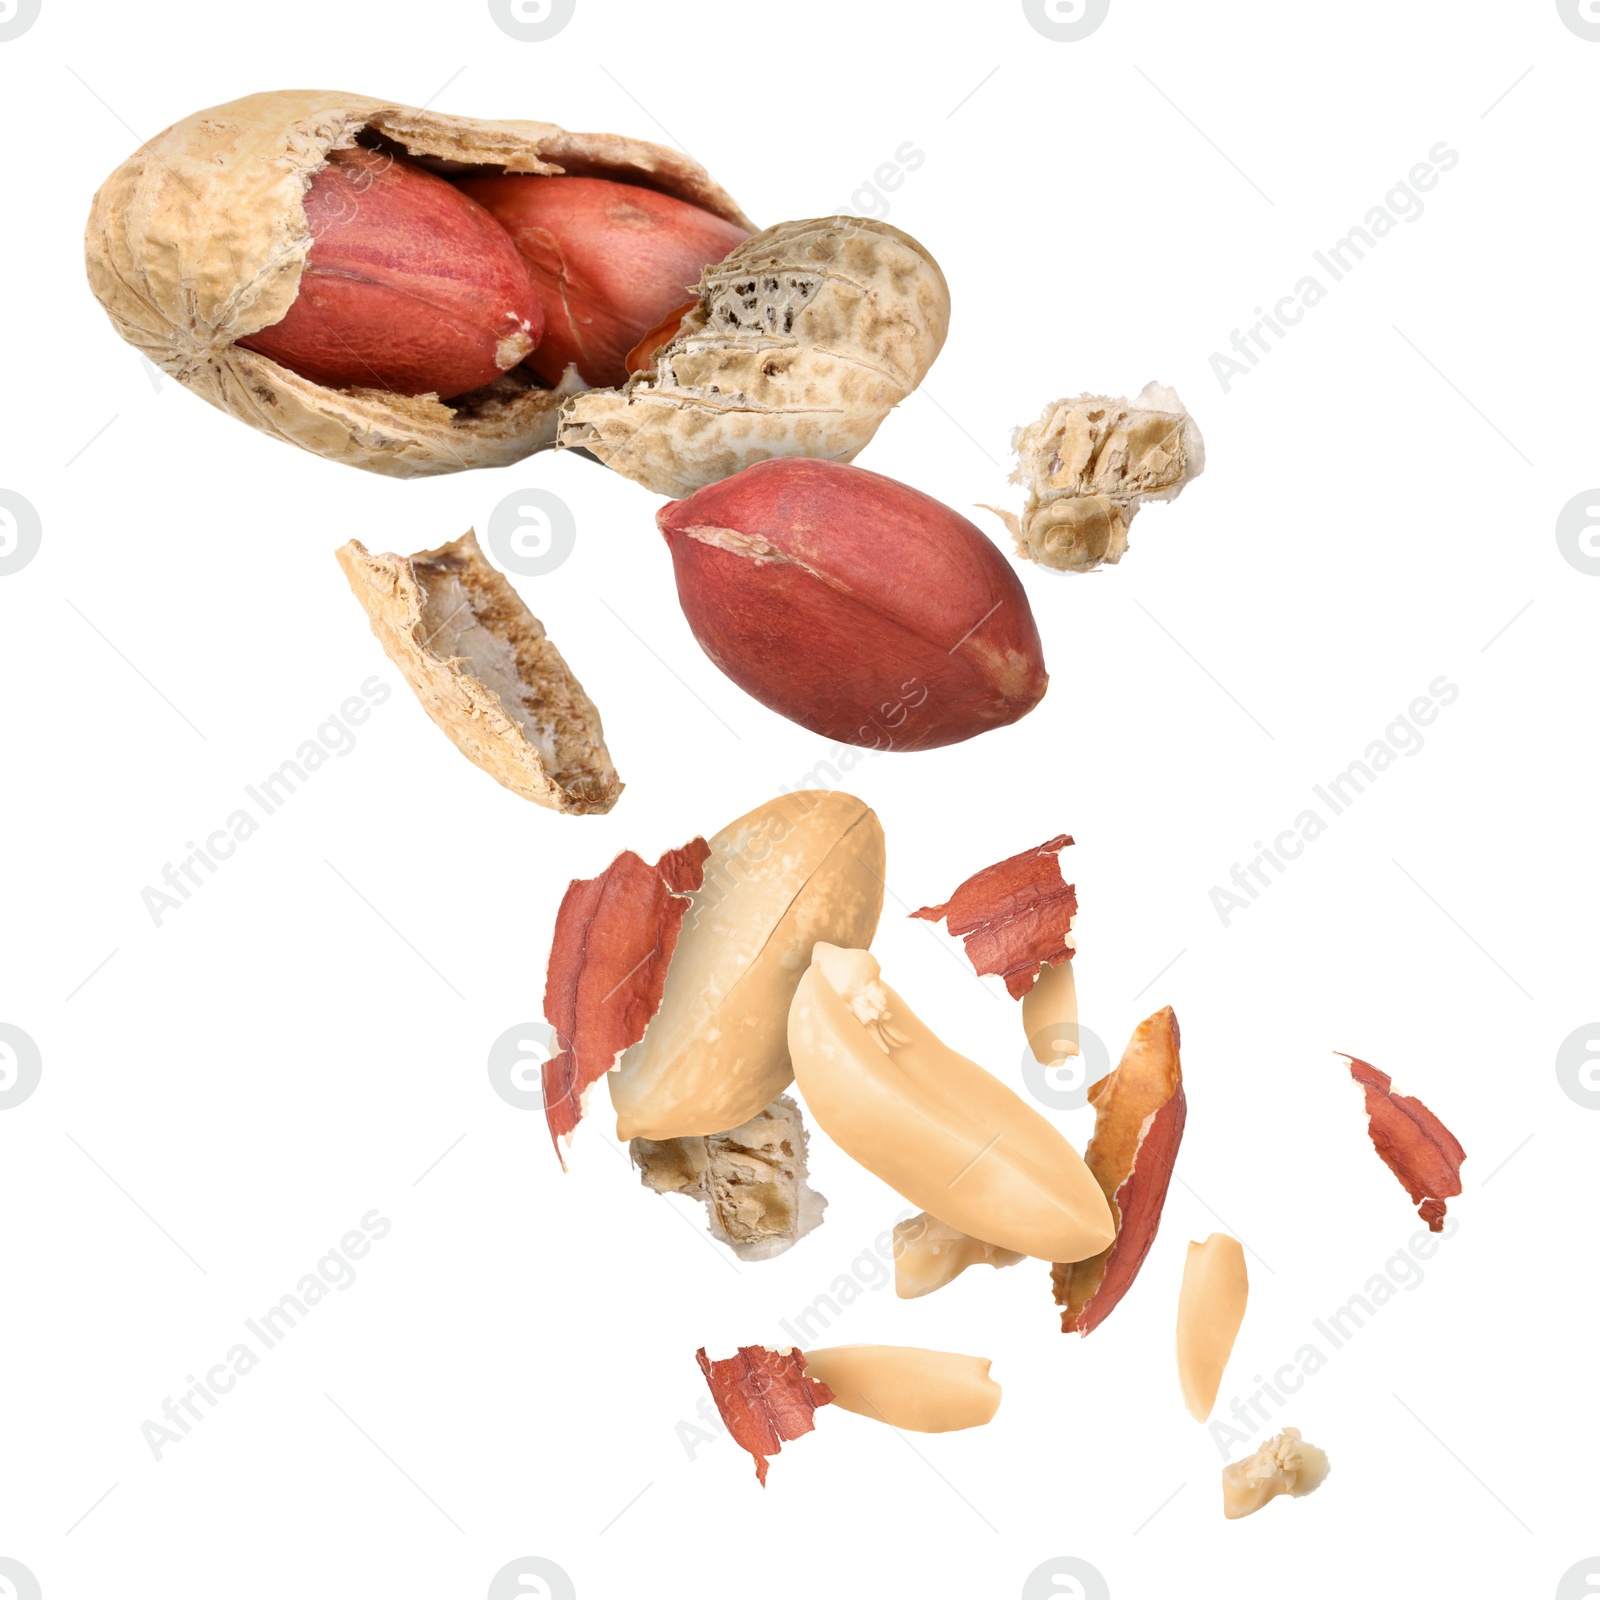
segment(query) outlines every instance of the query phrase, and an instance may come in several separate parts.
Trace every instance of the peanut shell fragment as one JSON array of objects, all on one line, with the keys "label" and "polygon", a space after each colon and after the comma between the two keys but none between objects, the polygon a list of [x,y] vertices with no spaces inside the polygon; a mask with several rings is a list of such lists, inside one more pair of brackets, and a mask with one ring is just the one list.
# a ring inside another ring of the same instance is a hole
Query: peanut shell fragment
[{"label": "peanut shell fragment", "polygon": [[1017,429],[1012,442],[1019,461],[1010,481],[1026,486],[1028,499],[1020,516],[992,507],[1012,531],[1018,555],[1058,571],[1084,572],[1119,561],[1128,548],[1129,526],[1143,504],[1174,499],[1204,469],[1204,446],[1198,429],[1173,390],[1152,381],[1134,400],[1087,395],[1050,403],[1036,423]]},{"label": "peanut shell fragment", "polygon": [[599,713],[542,626],[500,572],[488,565],[471,530],[450,544],[409,556],[371,553],[354,539],[335,554],[385,653],[396,664],[425,711],[467,758],[512,792],[567,815],[605,813],[613,807],[623,787],[606,748]]},{"label": "peanut shell fragment", "polygon": [[1210,1415],[1248,1303],[1248,1273],[1240,1241],[1225,1234],[1213,1233],[1203,1243],[1191,1242],[1187,1250],[1177,1317],[1176,1354],[1180,1385],[1187,1410],[1196,1421],[1205,1422]]},{"label": "peanut shell fragment", "polygon": [[868,951],[818,943],[789,1013],[789,1041],[797,1086],[818,1123],[842,1149],[914,1204],[972,1237],[1046,1260],[1080,1260],[1110,1245],[1116,1231],[1107,1201],[1077,1152],[1050,1123],[992,1074],[945,1046],[881,979],[879,965]]},{"label": "peanut shell fragment", "polygon": [[793,1080],[786,1026],[790,1003],[818,940],[871,940],[882,906],[886,846],[877,815],[857,797],[834,791],[802,791],[778,797],[731,823],[713,838],[704,874],[667,975],[659,1010],[642,1038],[607,1078],[620,1138],[661,1140],[719,1134],[746,1123],[774,1101]]},{"label": "peanut shell fragment", "polygon": [[844,216],[783,223],[757,234],[701,273],[695,306],[648,366],[619,388],[574,395],[561,409],[560,444],[588,450],[608,466],[659,494],[680,498],[769,457],[798,455],[849,463],[870,440],[889,412],[918,386],[944,343],[951,311],[948,287],[936,261],[918,241],[884,222]]},{"label": "peanut shell fragment", "polygon": [[930,1433],[956,1431],[989,1423],[998,1409],[1002,1396],[1000,1386],[989,1376],[991,1360],[975,1356],[910,1347],[858,1344],[814,1350],[805,1355],[807,1375],[828,1387],[838,1407],[903,1430]]},{"label": "peanut shell fragment", "polygon": [[729,1246],[741,1260],[765,1260],[782,1253],[820,1224],[827,1201],[807,1184],[807,1135],[796,1103],[785,1094],[740,1127],[721,1134],[677,1138],[661,1141],[635,1138],[629,1151],[645,1185],[660,1194],[680,1194],[704,1201],[712,1235]]},{"label": "peanut shell fragment", "polygon": [[1054,1265],[1052,1274],[1055,1299],[1062,1308],[1062,1330],[1086,1335],[1101,1323],[1131,1287],[1155,1238],[1187,1117],[1179,1050],[1180,1036],[1175,1014],[1168,1006],[1137,1027],[1119,1065],[1089,1090],[1089,1100],[1096,1110],[1096,1126],[1085,1157],[1116,1218],[1116,1239],[1104,1252],[1089,1259]]},{"label": "peanut shell fragment", "polygon": [[1231,1521],[1253,1514],[1279,1495],[1287,1494],[1297,1498],[1313,1493],[1325,1480],[1331,1467],[1326,1452],[1304,1441],[1298,1429],[1288,1428],[1263,1443],[1251,1457],[1222,1469],[1224,1515]]},{"label": "peanut shell fragment", "polygon": [[432,395],[403,396],[378,388],[324,388],[236,342],[280,322],[296,299],[312,239],[301,201],[331,152],[364,144],[393,149],[446,177],[503,172],[605,177],[662,191],[746,228],[750,221],[696,163],[674,150],[614,135],[571,133],[551,123],[464,118],[343,92],[305,90],[257,94],[190,115],[147,141],[106,179],[95,197],[84,236],[89,281],[119,334],[159,367],[212,404],[262,431],[330,459],[399,478],[510,464],[555,443],[559,408],[583,384],[572,370],[555,389],[541,388],[520,368],[447,404]]}]

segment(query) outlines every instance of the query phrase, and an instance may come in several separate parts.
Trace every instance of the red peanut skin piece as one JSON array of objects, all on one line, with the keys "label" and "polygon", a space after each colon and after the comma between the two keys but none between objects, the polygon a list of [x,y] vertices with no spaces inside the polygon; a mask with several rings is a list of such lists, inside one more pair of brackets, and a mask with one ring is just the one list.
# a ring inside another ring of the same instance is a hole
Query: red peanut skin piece
[{"label": "red peanut skin piece", "polygon": [[696,639],[714,664],[755,699],[812,731],[839,742],[881,749],[916,750],[946,745],[1015,721],[1036,705],[1048,686],[1040,640],[1024,588],[1001,552],[971,522],[922,492],[861,468],[822,460],[775,457],[663,507],[656,519],[672,553],[680,603]]},{"label": "red peanut skin piece", "polygon": [[545,311],[545,337],[527,364],[547,385],[556,386],[568,364],[574,362],[586,384],[615,387],[626,381],[628,356],[635,346],[695,289],[704,266],[720,261],[749,236],[747,230],[677,198],[633,185],[598,178],[509,175],[465,180],[458,187],[493,213],[527,261]]},{"label": "red peanut skin piece", "polygon": [[385,153],[358,148],[331,152],[328,165],[313,178],[303,204],[313,239],[295,301],[282,321],[237,342],[315,382],[332,388],[369,387],[404,395],[434,393],[447,400],[489,383],[525,358],[543,330],[543,311],[525,263],[504,231],[483,208],[428,170]]},{"label": "red peanut skin piece", "polygon": [[1155,1239],[1186,1121],[1186,1099],[1182,1082],[1179,1027],[1171,1006],[1140,1023],[1117,1069],[1090,1090],[1090,1103],[1096,1106],[1096,1128],[1084,1158],[1111,1203],[1118,1233],[1109,1249],[1080,1263],[1056,1264],[1051,1270],[1057,1303],[1062,1306],[1062,1331],[1086,1335],[1102,1323],[1132,1286]]}]

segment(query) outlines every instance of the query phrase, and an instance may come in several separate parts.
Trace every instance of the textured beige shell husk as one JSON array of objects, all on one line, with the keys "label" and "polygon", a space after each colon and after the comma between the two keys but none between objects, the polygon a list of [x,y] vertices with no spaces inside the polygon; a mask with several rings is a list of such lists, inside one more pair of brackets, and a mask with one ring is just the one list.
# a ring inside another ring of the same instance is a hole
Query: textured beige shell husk
[{"label": "textured beige shell husk", "polygon": [[659,494],[681,497],[769,457],[799,455],[848,462],[867,444],[891,409],[916,388],[940,351],[949,326],[949,290],[938,264],[918,241],[886,223],[843,216],[781,224],[749,239],[722,262],[702,272],[698,302],[671,343],[657,352],[652,366],[619,389],[587,390],[564,403],[558,443],[587,449],[612,468]]},{"label": "textured beige shell husk", "polygon": [[294,301],[311,241],[302,206],[305,190],[332,150],[351,147],[366,129],[427,166],[447,174],[476,171],[603,176],[657,188],[744,226],[754,225],[694,161],[670,149],[616,135],[571,133],[547,122],[475,120],[332,91],[287,91],[254,95],[186,117],[145,144],[107,179],[94,198],[84,240],[89,283],[122,337],[202,398],[260,430],[332,460],[400,478],[511,464],[555,442],[559,406],[583,386],[571,369],[557,390],[535,388],[513,375],[447,405],[432,396],[403,397],[378,389],[325,389],[234,342],[280,321]]},{"label": "textured beige shell husk", "polygon": [[1021,515],[990,506],[1012,531],[1018,556],[1058,571],[1085,572],[1119,561],[1128,548],[1130,524],[1144,503],[1173,500],[1205,469],[1204,445],[1199,429],[1174,390],[1152,381],[1133,400],[1087,394],[1050,403],[1036,422],[1016,430],[1012,441],[1019,462],[1010,481],[1026,486],[1027,500]]},{"label": "textured beige shell husk", "polygon": [[473,531],[450,543],[409,557],[371,554],[356,540],[336,551],[337,559],[387,655],[396,664],[426,712],[466,757],[509,790],[538,804],[570,815],[610,811],[623,788],[605,745],[599,713],[545,631],[504,577],[483,558]]}]

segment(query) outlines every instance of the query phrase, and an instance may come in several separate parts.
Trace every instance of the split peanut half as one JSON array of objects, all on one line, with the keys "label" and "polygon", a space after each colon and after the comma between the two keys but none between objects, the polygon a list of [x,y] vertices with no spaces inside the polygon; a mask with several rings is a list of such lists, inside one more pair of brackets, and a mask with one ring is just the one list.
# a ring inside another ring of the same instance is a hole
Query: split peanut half
[{"label": "split peanut half", "polygon": [[658,1011],[645,1033],[607,1077],[621,1141],[722,1134],[743,1125],[774,1102],[793,1079],[785,1028],[791,1000],[819,940],[868,943],[876,929],[883,898],[884,836],[876,814],[860,799],[840,792],[802,791],[769,801],[718,832],[673,956]]},{"label": "split peanut half", "polygon": [[991,1360],[975,1356],[910,1347],[858,1344],[808,1351],[805,1355],[805,1375],[831,1389],[834,1405],[900,1429],[929,1433],[955,1431],[989,1423],[1001,1402],[1002,1388],[989,1376]]},{"label": "split peanut half", "polygon": [[1110,1245],[1116,1229],[1106,1199],[1079,1155],[1054,1127],[995,1077],[943,1044],[881,980],[879,965],[869,952],[818,942],[790,1009],[788,1037],[797,1085],[819,1124],[848,1154],[912,1202],[954,1228],[1002,1248],[1049,1261],[1077,1261]]},{"label": "split peanut half", "polygon": [[1243,1319],[1248,1297],[1248,1277],[1242,1247],[1235,1238],[1216,1232],[1202,1242],[1189,1243],[1178,1307],[1176,1350],[1179,1378],[1186,1408],[1196,1421],[1205,1422],[1214,1406],[1221,1379]]}]

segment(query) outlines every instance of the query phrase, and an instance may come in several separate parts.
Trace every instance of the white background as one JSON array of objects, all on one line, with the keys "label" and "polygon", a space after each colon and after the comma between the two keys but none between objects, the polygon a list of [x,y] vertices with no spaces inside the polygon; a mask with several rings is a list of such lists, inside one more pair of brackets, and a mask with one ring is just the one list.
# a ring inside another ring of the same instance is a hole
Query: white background
[{"label": "white background", "polygon": [[[516,1557],[556,1562],[578,1596],[1014,1594],[1054,1557],[1092,1563],[1113,1595],[1554,1593],[1573,1564],[1595,1556],[1593,1167],[1600,1121],[1557,1083],[1558,1046],[1595,1018],[1593,641],[1600,580],[1561,556],[1557,515],[1595,482],[1594,109],[1600,54],[1548,1],[1319,7],[1125,0],[1081,43],[1047,40],[1014,3],[712,8],[586,1],[554,40],[515,42],[482,4],[144,8],[47,0],[35,25],[0,46],[7,157],[1,484],[39,512],[41,553],[0,585],[4,822],[0,1018],[38,1043],[43,1082],[0,1120],[0,1555],[29,1568],[45,1596],[478,1595]],[[827,1224],[779,1261],[742,1266],[700,1237],[701,1213],[640,1191],[600,1114],[583,1126],[563,1177],[540,1119],[497,1098],[484,1065],[496,1036],[539,1015],[550,923],[563,886],[630,846],[651,857],[801,781],[830,747],[750,702],[701,656],[679,615],[651,495],[576,457],[406,484],[297,454],[200,403],[118,341],[83,283],[80,232],[94,188],[143,138],[204,105],[290,85],[335,87],[482,116],[526,116],[682,144],[763,222],[883,205],[858,188],[908,140],[926,159],[884,201],[945,266],[955,311],[943,357],[860,460],[958,507],[1007,500],[1010,430],[1058,395],[1175,384],[1204,429],[1210,468],[1178,504],[1144,512],[1122,566],[1085,580],[1025,569],[1054,684],[1031,717],[970,745],[868,761],[848,776],[886,825],[892,894],[876,946],[888,977],[951,1042],[1020,1086],[1021,1026],[996,982],[966,975],[944,933],[902,917],[987,862],[1070,830],[1085,1020],[1118,1050],[1138,1018],[1170,1002],[1182,1023],[1190,1124],[1161,1233],[1135,1289],[1089,1340],[1060,1335],[1043,1265],[974,1272],[927,1301],[864,1288],[823,1340],[922,1344],[991,1355],[1006,1399],[987,1429],[910,1439],[838,1411],[775,1460],[766,1492],[729,1441],[698,1442],[696,1346],[789,1341],[780,1326],[846,1275],[881,1283],[870,1252],[903,1203],[816,1136]],[[527,485],[560,494],[579,525],[571,560],[521,589],[598,703],[628,791],[608,818],[566,819],[513,798],[453,752],[383,658],[331,557],[346,538],[405,553],[450,539]],[[1280,1413],[1333,1457],[1322,1491],[1225,1524],[1216,1444],[1181,1408],[1170,1348],[1185,1241],[1227,1226],[1248,1244],[1253,1297],[1218,1408],[1282,1365],[1421,1229],[1373,1150],[1336,1049],[1365,1055],[1437,1110],[1469,1150],[1457,1232]],[[139,896],[375,673],[396,690],[333,760],[159,928]],[[375,1207],[393,1224],[359,1269],[158,1463],[140,1430]],[[1210,361],[1443,140],[1460,162],[1283,343],[1224,394]],[[1443,674],[1460,696],[1282,877],[1225,927],[1208,897]],[[1085,1592],[1045,1572],[1029,1594]]]}]

